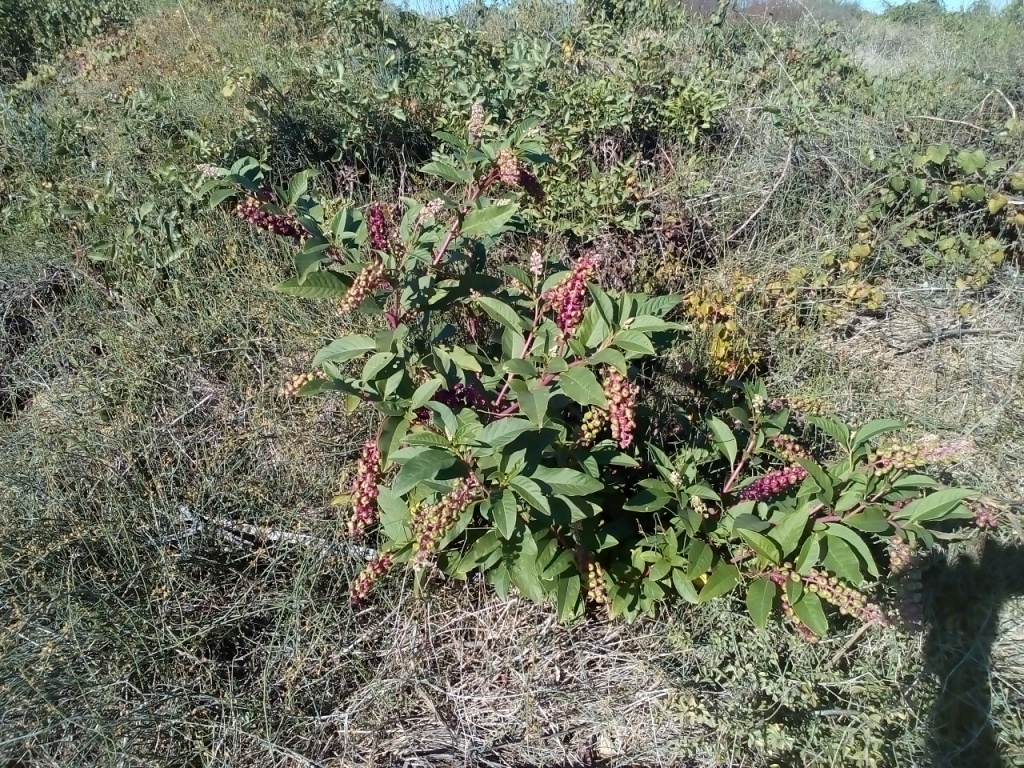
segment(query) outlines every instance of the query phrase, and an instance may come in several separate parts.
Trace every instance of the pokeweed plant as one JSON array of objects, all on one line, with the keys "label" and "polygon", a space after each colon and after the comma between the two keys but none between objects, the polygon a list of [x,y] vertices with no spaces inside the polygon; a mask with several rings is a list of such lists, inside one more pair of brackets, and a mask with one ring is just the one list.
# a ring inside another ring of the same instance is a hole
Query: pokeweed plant
[{"label": "pokeweed plant", "polygon": [[480,572],[502,597],[514,589],[533,601],[553,601],[563,621],[579,617],[591,604],[630,620],[674,596],[694,604],[729,595],[742,584],[750,614],[759,627],[778,609],[810,640],[827,633],[829,606],[868,622],[889,621],[868,595],[887,567],[888,551],[932,547],[952,522],[973,518],[975,491],[945,487],[919,470],[954,457],[965,445],[879,443],[904,425],[884,418],[853,429],[834,417],[815,415],[807,402],[770,399],[762,382],[718,386],[702,423],[660,412],[643,404],[657,358],[665,355],[687,329],[671,319],[682,297],[607,290],[600,283],[600,258],[594,251],[555,265],[538,249],[520,264],[488,262],[488,253],[504,234],[530,237],[519,211],[524,195],[542,196],[532,168],[548,160],[538,125],[528,120],[503,134],[474,105],[464,134],[437,133],[448,149],[421,169],[448,187],[428,200],[401,199],[401,210],[381,203],[328,215],[308,191],[309,172],[297,174],[285,187],[270,187],[257,160],[243,159],[230,170],[203,167],[214,205],[233,198],[237,216],[296,242],[296,275],[276,287],[286,294],[336,301],[340,312],[383,318],[376,334],[348,333],[319,350],[312,362],[317,374],[303,374],[285,388],[285,394],[339,393],[354,407],[371,402],[380,414],[379,427],[361,450],[350,492],[335,500],[349,511],[350,536],[379,536],[378,553],[352,585],[352,599],[363,600],[387,570],[406,565],[422,580],[434,568],[458,580]]}]

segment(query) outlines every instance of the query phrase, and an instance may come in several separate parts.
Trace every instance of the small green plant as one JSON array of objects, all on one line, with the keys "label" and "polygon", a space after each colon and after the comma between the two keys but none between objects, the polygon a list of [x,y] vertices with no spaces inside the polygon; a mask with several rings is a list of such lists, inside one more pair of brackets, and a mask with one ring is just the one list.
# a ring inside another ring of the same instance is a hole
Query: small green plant
[{"label": "small green plant", "polygon": [[297,380],[287,394],[342,393],[352,408],[371,402],[383,419],[376,434],[364,443],[352,487],[338,502],[351,508],[349,530],[354,537],[377,531],[380,553],[351,589],[358,601],[390,567],[408,565],[422,582],[433,566],[459,580],[479,571],[502,596],[514,588],[534,601],[553,601],[566,621],[582,614],[588,603],[605,605],[611,616],[635,617],[673,596],[697,603],[728,595],[742,583],[750,614],[760,627],[777,607],[809,639],[827,633],[827,605],[868,622],[888,621],[867,591],[884,573],[886,547],[895,541],[930,547],[937,528],[972,517],[973,490],[942,487],[920,469],[956,457],[967,445],[876,445],[878,438],[904,428],[897,420],[875,420],[854,429],[802,402],[771,399],[760,382],[712,387],[697,428],[679,408],[658,409],[646,398],[659,363],[687,328],[671,319],[682,297],[606,290],[599,282],[600,256],[586,251],[569,264],[553,264],[538,250],[521,264],[490,264],[488,253],[504,232],[530,238],[519,212],[523,198],[538,194],[532,166],[547,159],[538,127],[527,120],[505,134],[488,125],[478,104],[462,134],[438,133],[449,149],[421,170],[450,184],[447,192],[425,201],[403,198],[401,217],[393,207],[373,203],[365,213],[345,208],[326,221],[322,207],[307,194],[309,173],[297,174],[286,187],[270,188],[258,161],[244,159],[210,183],[215,204],[244,192],[235,212],[256,225],[297,240],[296,276],[277,286],[285,294],[338,301],[341,314],[361,313],[384,319],[386,327],[374,334],[350,333],[325,346],[313,360],[320,373]]}]

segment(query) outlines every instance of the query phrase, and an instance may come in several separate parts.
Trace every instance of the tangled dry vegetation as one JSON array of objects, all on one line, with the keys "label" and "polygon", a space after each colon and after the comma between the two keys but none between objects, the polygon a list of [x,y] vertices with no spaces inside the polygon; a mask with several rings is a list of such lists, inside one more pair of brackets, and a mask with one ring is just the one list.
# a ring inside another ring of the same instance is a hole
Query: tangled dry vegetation
[{"label": "tangled dry vegetation", "polygon": [[[598,8],[525,0],[500,10],[466,8],[448,22],[385,14],[359,2],[182,2],[108,5],[124,21],[86,40],[51,40],[52,55],[6,72],[0,96],[0,734],[0,762],[11,765],[468,766],[1024,765],[1024,527],[1024,293],[1019,214],[1024,79],[1020,21],[990,12],[870,17],[835,8],[783,22],[738,13],[695,20],[668,2],[628,21],[612,2]],[[351,608],[347,584],[364,563],[330,498],[348,479],[371,420],[330,400],[283,400],[277,393],[325,341],[350,328],[326,305],[283,298],[268,289],[291,273],[291,249],[198,200],[199,165],[266,153],[284,173],[319,164],[318,194],[340,204],[414,192],[432,130],[464,117],[479,85],[501,110],[548,109],[565,157],[548,171],[547,247],[558,254],[595,241],[609,254],[608,281],[686,292],[696,341],[675,354],[708,377],[762,371],[780,393],[816,396],[853,421],[888,415],[908,420],[915,435],[972,436],[978,449],[948,472],[1000,501],[1000,528],[921,562],[924,633],[845,626],[815,646],[779,629],[758,633],[735,606],[675,607],[629,626],[592,618],[569,626],[523,600],[499,601],[478,584],[438,583],[422,598],[397,577],[363,607]],[[395,27],[415,46],[393,49],[381,38]],[[949,144],[949,160],[916,163],[915,157]],[[980,199],[951,205],[949,195],[974,184]],[[542,98],[536,82],[559,86]]]}]

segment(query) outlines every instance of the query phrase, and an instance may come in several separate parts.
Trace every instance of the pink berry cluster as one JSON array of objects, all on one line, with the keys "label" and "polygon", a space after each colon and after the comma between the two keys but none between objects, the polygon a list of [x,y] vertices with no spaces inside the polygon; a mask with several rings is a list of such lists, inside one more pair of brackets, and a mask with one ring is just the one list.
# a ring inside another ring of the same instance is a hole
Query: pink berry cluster
[{"label": "pink berry cluster", "polygon": [[499,152],[496,161],[500,180],[507,185],[513,187],[518,187],[521,183],[522,166],[518,158],[511,149],[504,149]]},{"label": "pink berry cluster", "polygon": [[807,476],[807,471],[801,466],[795,464],[784,468],[773,470],[755,480],[741,490],[739,496],[742,501],[760,501],[784,492],[802,482]]},{"label": "pink berry cluster", "polygon": [[349,534],[353,537],[363,534],[378,518],[377,500],[378,496],[378,484],[380,480],[380,470],[381,454],[375,438],[364,442],[361,455],[358,461],[352,485],[352,498],[353,510],[349,525]]},{"label": "pink berry cluster", "polygon": [[434,504],[420,505],[411,510],[411,523],[416,543],[416,551],[413,561],[414,567],[423,567],[447,531],[455,525],[466,508],[473,502],[479,491],[479,486],[475,477],[471,476],[457,481],[453,489]]},{"label": "pink berry cluster", "polygon": [[996,510],[983,504],[969,504],[968,507],[974,514],[974,522],[977,527],[983,530],[991,530],[997,528],[999,523]]},{"label": "pink berry cluster", "polygon": [[609,404],[608,415],[612,436],[623,449],[627,448],[632,444],[636,425],[635,418],[636,399],[640,388],[612,366],[606,366],[603,372],[604,386],[604,394]]},{"label": "pink berry cluster", "polygon": [[592,445],[603,430],[609,423],[609,414],[607,410],[596,407],[591,407],[584,415],[580,428],[580,433],[577,443],[584,448]]},{"label": "pink berry cluster", "polygon": [[372,292],[380,287],[386,272],[385,266],[379,257],[374,256],[365,266],[355,279],[343,299],[339,310],[340,314],[347,314],[355,310]]},{"label": "pink berry cluster", "polygon": [[392,238],[391,226],[383,206],[374,203],[369,210],[367,218],[367,227],[370,246],[375,250],[385,252],[389,250]]},{"label": "pink berry cluster", "polygon": [[368,596],[375,582],[393,566],[393,557],[387,553],[383,553],[374,558],[355,579],[350,588],[350,598],[353,604],[357,604],[365,600]]},{"label": "pink berry cluster", "polygon": [[233,209],[234,215],[243,220],[247,221],[257,227],[285,237],[297,238],[301,236],[302,229],[297,219],[293,216],[285,214],[274,214],[262,209],[263,204],[257,197],[249,195]]},{"label": "pink berry cluster", "polygon": [[587,284],[595,275],[597,268],[597,255],[589,254],[576,262],[570,274],[566,279],[544,294],[543,299],[549,308],[556,312],[556,323],[564,335],[571,335],[582,320],[586,306]]}]

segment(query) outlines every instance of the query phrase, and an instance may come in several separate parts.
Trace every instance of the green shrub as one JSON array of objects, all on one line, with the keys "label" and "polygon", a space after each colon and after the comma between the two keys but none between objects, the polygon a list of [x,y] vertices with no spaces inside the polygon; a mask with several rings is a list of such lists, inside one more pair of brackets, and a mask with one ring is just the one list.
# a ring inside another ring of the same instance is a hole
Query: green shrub
[{"label": "green shrub", "polygon": [[33,61],[61,50],[102,29],[107,25],[127,20],[136,14],[140,5],[139,0],[6,0],[0,7],[0,79],[23,72]]},{"label": "green shrub", "polygon": [[319,370],[286,384],[283,395],[341,394],[352,410],[371,402],[383,418],[376,434],[363,447],[350,492],[335,501],[351,508],[350,534],[379,534],[379,553],[350,589],[359,602],[384,573],[397,564],[408,564],[421,582],[433,565],[457,580],[479,571],[502,596],[514,587],[531,600],[554,602],[562,619],[573,619],[595,603],[630,619],[675,596],[696,603],[727,595],[742,584],[750,614],[760,627],[777,608],[810,640],[828,632],[827,608],[876,624],[889,621],[868,594],[889,566],[897,573],[910,546],[933,547],[937,530],[975,517],[975,491],[942,487],[920,469],[949,460],[969,446],[925,441],[909,445],[884,437],[904,427],[885,418],[852,428],[806,400],[770,398],[762,383],[698,384],[698,398],[666,404],[656,397],[666,355],[687,328],[668,318],[683,298],[608,290],[601,286],[602,254],[588,250],[571,263],[554,263],[538,249],[516,262],[492,263],[494,247],[503,235],[537,239],[521,212],[528,199],[543,194],[532,167],[548,159],[538,123],[528,119],[506,133],[491,126],[478,104],[463,130],[437,134],[448,147],[421,170],[449,184],[448,192],[426,200],[402,199],[402,210],[376,203],[364,213],[347,207],[330,216],[308,193],[309,172],[297,175],[284,187],[268,187],[260,163],[244,159],[209,184],[215,204],[242,193],[236,215],[298,243],[297,275],[277,287],[287,295],[337,300],[342,316],[358,311],[385,320],[375,335],[349,334],[325,346],[313,360]]}]

